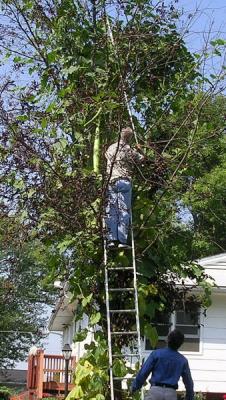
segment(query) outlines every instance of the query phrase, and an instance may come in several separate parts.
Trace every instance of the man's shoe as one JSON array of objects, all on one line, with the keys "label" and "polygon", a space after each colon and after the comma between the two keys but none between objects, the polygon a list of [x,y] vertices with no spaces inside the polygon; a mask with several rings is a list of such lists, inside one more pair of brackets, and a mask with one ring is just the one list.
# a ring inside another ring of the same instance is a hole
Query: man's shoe
[{"label": "man's shoe", "polygon": [[117,249],[118,247],[118,243],[113,241],[112,242],[108,242],[107,244],[107,248],[110,249]]},{"label": "man's shoe", "polygon": [[130,249],[133,248],[129,245],[125,243],[119,243],[118,246],[119,249]]}]

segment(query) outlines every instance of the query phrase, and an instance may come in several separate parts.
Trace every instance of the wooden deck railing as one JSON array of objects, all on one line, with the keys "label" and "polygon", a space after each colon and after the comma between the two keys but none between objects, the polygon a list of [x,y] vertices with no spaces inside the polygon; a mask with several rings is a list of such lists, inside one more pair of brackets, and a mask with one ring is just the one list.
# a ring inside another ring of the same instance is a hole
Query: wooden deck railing
[{"label": "wooden deck railing", "polygon": [[[43,370],[44,378],[44,382],[47,382],[56,381],[60,383],[64,383],[65,381],[65,361],[63,357],[64,356],[52,355],[44,355],[44,366]],[[69,368],[68,383],[72,383],[73,360],[71,359],[69,363]]]},{"label": "wooden deck railing", "polygon": [[[29,394],[29,400],[36,399],[41,399],[46,396],[51,395],[63,395],[64,391],[65,377],[65,361],[62,355],[45,355],[43,350],[38,350],[36,355],[30,355],[28,359],[27,387]],[[69,390],[73,388],[72,380],[73,370],[75,366],[75,358],[72,358],[69,362],[69,372],[68,376]]]}]

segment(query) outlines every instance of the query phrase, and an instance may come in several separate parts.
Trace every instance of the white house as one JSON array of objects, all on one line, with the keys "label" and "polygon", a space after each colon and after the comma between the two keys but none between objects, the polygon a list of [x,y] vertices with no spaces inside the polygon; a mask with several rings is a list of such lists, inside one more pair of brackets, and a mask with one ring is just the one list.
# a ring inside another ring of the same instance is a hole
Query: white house
[{"label": "white house", "polygon": [[[170,317],[171,329],[177,328],[184,332],[185,336],[185,342],[180,352],[188,358],[195,386],[195,392],[219,393],[218,398],[222,398],[222,394],[226,393],[226,253],[200,259],[199,264],[203,266],[207,274],[214,278],[217,286],[213,289],[212,296],[212,304],[207,311],[206,316],[200,311],[200,315],[196,322],[181,310],[175,313]],[[76,312],[76,302],[70,304],[69,299],[64,296],[58,303],[56,308],[52,315],[49,326],[50,331],[59,331],[63,332],[63,339],[64,343],[73,343],[73,337],[79,326],[85,327],[87,323],[86,317],[81,321],[74,323],[74,316]],[[84,353],[84,343],[79,343],[73,346],[74,354],[79,358]],[[169,327],[167,320],[159,325],[160,331],[162,335],[161,340],[166,335]],[[143,342],[143,353],[145,358],[149,354],[148,341]],[[182,382],[178,388],[184,390]]]}]

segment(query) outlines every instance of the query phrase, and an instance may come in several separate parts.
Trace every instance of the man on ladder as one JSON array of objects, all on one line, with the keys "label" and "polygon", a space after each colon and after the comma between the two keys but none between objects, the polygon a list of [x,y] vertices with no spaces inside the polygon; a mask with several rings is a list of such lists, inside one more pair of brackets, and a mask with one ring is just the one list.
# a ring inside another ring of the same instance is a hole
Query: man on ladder
[{"label": "man on ladder", "polygon": [[[115,375],[113,368],[113,360],[121,357],[123,359],[135,357],[141,365],[141,342],[137,285],[135,248],[132,225],[131,228],[131,246],[127,245],[128,232],[131,222],[131,199],[132,189],[131,180],[133,167],[145,157],[137,151],[131,148],[129,144],[133,134],[133,130],[127,127],[122,129],[118,142],[112,144],[108,149],[106,153],[107,162],[108,182],[105,216],[104,221],[104,225],[106,229],[104,240],[105,289],[106,295],[106,303],[108,334],[109,369],[111,400],[116,400],[122,397],[118,397],[118,382],[128,378]],[[114,254],[109,254],[109,250],[113,248],[127,248],[131,249],[130,265],[124,266],[118,261],[114,263]],[[128,354],[123,352],[119,354],[118,349],[114,342],[120,341],[123,336],[124,343],[129,343],[136,338],[137,346],[132,353]],[[128,329],[127,321],[129,316],[129,322],[133,314],[132,321],[132,326]],[[130,298],[130,305],[128,308],[127,299]],[[126,318],[120,318],[122,314]]]},{"label": "man on ladder", "polygon": [[127,243],[128,234],[131,218],[131,206],[132,186],[131,182],[132,176],[132,171],[135,164],[142,161],[144,159],[144,155],[137,151],[131,148],[129,144],[133,136],[133,132],[131,128],[127,127],[121,130],[119,141],[112,144],[107,150],[105,155],[107,159],[107,171],[109,182],[107,193],[106,215],[107,243],[108,248],[131,248]]}]

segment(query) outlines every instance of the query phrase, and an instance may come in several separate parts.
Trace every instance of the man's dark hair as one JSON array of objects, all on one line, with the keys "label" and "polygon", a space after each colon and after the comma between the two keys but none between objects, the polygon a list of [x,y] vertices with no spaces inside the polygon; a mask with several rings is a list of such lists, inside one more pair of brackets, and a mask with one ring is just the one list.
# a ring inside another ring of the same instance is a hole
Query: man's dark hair
[{"label": "man's dark hair", "polygon": [[178,330],[176,329],[172,331],[171,331],[168,336],[168,347],[169,347],[174,350],[176,350],[183,344],[184,340],[184,334]]}]

